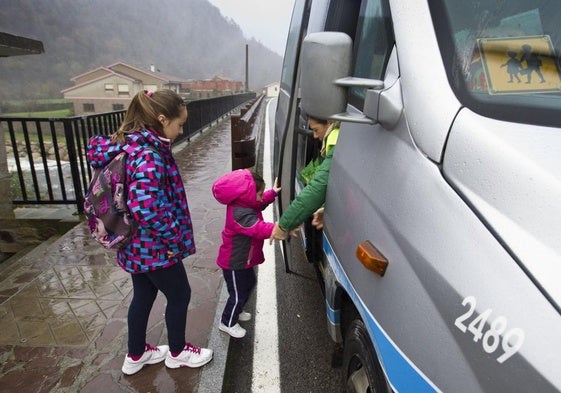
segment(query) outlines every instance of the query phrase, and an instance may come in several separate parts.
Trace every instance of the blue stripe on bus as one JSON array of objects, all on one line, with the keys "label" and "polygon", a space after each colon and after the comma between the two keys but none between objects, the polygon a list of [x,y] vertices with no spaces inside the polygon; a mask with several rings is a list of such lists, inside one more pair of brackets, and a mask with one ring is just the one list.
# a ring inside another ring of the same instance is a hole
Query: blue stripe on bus
[{"label": "blue stripe on bus", "polygon": [[[340,285],[344,288],[362,317],[365,323],[378,355],[381,359],[382,364],[389,382],[395,392],[439,392],[438,388],[432,384],[424,374],[406,357],[385,332],[361,300],[342,268],[324,232],[323,239],[323,248],[330,266],[334,273]],[[327,307],[327,316],[332,323],[340,323],[340,318],[338,312]]]},{"label": "blue stripe on bus", "polygon": [[327,317],[329,321],[333,324],[340,324],[340,318],[341,320],[340,314],[340,310],[338,309],[336,310],[331,307],[329,303],[326,298],[325,302]]}]

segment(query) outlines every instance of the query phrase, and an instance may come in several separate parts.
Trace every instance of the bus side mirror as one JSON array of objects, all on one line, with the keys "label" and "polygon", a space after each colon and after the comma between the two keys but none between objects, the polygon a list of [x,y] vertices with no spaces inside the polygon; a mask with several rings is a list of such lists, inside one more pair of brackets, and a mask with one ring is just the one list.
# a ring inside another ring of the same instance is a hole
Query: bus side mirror
[{"label": "bus side mirror", "polygon": [[338,32],[321,32],[308,34],[303,41],[301,52],[301,72],[300,76],[301,100],[301,107],[308,114],[319,119],[329,119],[332,115],[346,111],[347,99],[347,87],[334,84],[336,81],[349,75],[351,71],[352,47],[352,40],[347,34]]},{"label": "bus side mirror", "polygon": [[[339,32],[319,32],[309,34],[303,41],[301,53],[301,72],[300,76],[301,100],[301,107],[308,114],[316,118],[368,124],[374,124],[380,121],[383,125],[394,126],[396,122],[394,118],[401,113],[401,105],[396,109],[393,101],[383,96],[384,82],[380,80],[351,77],[352,40],[347,34]],[[348,89],[352,87],[358,87],[366,89],[364,115],[353,114],[346,112]],[[389,106],[391,110],[379,115],[378,110]],[[392,116],[387,122],[385,117]],[[387,96],[393,99],[393,94]]]}]

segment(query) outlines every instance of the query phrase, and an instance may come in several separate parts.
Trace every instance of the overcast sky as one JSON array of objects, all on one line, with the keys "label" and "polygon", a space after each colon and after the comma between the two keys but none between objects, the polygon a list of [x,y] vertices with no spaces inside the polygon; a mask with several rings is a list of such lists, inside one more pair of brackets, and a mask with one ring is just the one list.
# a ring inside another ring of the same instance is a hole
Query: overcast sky
[{"label": "overcast sky", "polygon": [[218,7],[223,15],[232,19],[240,26],[246,38],[254,38],[268,48],[283,56],[293,7],[295,0],[209,0],[209,2]]}]

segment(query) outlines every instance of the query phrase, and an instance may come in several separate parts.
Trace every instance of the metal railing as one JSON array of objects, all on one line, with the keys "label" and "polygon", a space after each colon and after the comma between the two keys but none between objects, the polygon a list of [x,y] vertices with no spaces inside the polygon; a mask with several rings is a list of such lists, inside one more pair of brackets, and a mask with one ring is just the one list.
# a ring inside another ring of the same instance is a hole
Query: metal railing
[{"label": "metal railing", "polygon": [[232,170],[244,168],[249,168],[255,165],[256,161],[256,140],[258,133],[259,125],[256,121],[260,107],[264,97],[263,94],[256,99],[248,103],[249,107],[244,107],[240,109],[240,115],[231,115],[231,148]]},{"label": "metal railing", "polygon": [[[0,117],[0,131],[6,135],[6,152],[8,169],[11,174],[11,186],[12,204],[17,205],[67,205],[76,204],[78,213],[83,214],[83,200],[92,172],[86,161],[86,149],[90,137],[99,134],[108,135],[116,131],[124,118],[125,110],[113,112],[66,118],[28,118]],[[245,93],[188,102],[187,107],[189,115],[182,135],[175,143],[187,140],[244,103],[255,98],[256,93]]]}]

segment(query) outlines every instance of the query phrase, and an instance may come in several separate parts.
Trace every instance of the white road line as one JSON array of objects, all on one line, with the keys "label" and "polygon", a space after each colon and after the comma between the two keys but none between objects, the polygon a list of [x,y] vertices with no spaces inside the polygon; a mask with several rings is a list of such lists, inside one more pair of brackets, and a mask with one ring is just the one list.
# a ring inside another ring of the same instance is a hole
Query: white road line
[{"label": "white road line", "polygon": [[[265,240],[264,248],[265,262],[259,265],[256,298],[255,334],[254,343],[253,369],[252,392],[260,392],[273,393],[280,392],[280,381],[278,343],[277,312],[275,261],[274,244],[269,246],[269,241]],[[272,173],[270,159],[269,108],[271,101],[268,102],[265,117],[266,121],[265,132],[263,162],[263,176],[269,189],[273,184]],[[273,222],[273,206],[271,205],[263,213],[264,221]]]}]

